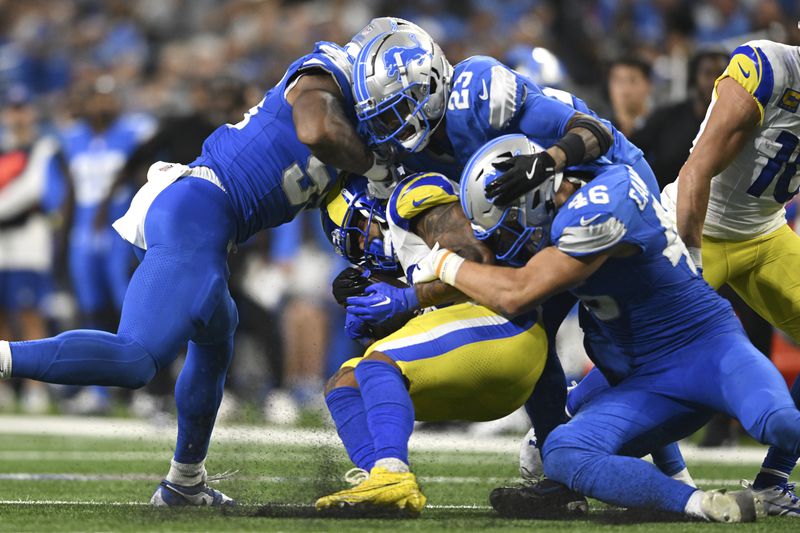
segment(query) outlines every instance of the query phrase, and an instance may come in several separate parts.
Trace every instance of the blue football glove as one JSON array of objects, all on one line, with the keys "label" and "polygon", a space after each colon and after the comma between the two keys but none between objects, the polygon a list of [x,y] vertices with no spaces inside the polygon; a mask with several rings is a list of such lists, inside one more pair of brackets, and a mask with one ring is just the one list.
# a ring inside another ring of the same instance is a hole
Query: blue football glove
[{"label": "blue football glove", "polygon": [[359,318],[347,312],[345,322],[345,331],[347,336],[363,345],[369,344],[374,336],[371,326]]},{"label": "blue football glove", "polygon": [[381,282],[368,286],[364,292],[364,296],[347,297],[347,312],[371,324],[378,324],[389,320],[401,313],[417,310],[419,306],[419,302],[413,287],[398,288],[386,283]]}]

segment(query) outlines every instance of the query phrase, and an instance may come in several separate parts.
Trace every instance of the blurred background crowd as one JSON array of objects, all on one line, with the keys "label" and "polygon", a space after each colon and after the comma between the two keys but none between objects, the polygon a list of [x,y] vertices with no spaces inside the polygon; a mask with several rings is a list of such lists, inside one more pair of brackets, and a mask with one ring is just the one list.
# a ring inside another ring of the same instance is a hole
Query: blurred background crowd
[{"label": "blurred background crowd", "polygon": [[[759,37],[800,45],[800,3],[795,0],[410,0],[401,3],[381,0],[282,1],[274,0],[0,0],[0,339],[34,339],[79,326],[114,330],[129,277],[136,263],[132,250],[111,231],[110,223],[125,211],[150,164],[158,160],[188,163],[199,154],[203,140],[217,125],[237,121],[282,75],[286,67],[321,39],[343,44],[374,16],[395,15],[414,21],[433,34],[453,64],[473,54],[493,55],[542,84],[574,92],[643,148],[662,185],[674,180],[686,156],[730,51],[743,41]],[[243,246],[231,256],[232,288],[240,310],[241,326],[222,416],[294,424],[321,419],[322,382],[345,360],[360,350],[343,336],[343,314],[330,297],[329,282],[343,266],[320,233],[317,213],[312,212]],[[100,388],[47,387],[31,383],[0,384],[0,410],[170,416],[175,365],[144,390],[128,393]],[[738,310],[756,344],[789,376],[800,368],[800,356],[764,322],[740,305]],[[586,367],[577,325],[569,322],[559,338],[568,373],[579,379]],[[730,440],[731,425],[722,419],[709,445]]]}]

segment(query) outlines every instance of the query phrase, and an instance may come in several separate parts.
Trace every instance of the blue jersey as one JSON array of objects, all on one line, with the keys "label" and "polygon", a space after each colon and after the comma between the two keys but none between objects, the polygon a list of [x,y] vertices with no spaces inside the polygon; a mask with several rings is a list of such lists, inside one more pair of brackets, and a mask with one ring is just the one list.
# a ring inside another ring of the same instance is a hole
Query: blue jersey
[{"label": "blue jersey", "polygon": [[62,133],[62,150],[67,160],[73,184],[76,204],[76,224],[92,223],[94,211],[101,201],[107,197],[111,190],[117,174],[136,147],[154,131],[155,123],[151,118],[139,115],[123,115],[111,124],[109,128],[102,132],[94,132],[86,122],[79,122]]},{"label": "blue jersey", "polygon": [[610,258],[580,286],[572,290],[594,320],[585,321],[587,338],[592,345],[594,362],[611,379],[624,377],[641,364],[666,355],[706,334],[740,326],[728,302],[721,298],[700,276],[664,207],[635,171],[623,166],[610,166],[589,183],[574,193],[558,211],[551,229],[551,240],[561,252],[577,257],[599,253],[619,245],[630,245],[633,256]]},{"label": "blue jersey", "polygon": [[280,225],[293,219],[304,208],[318,205],[337,178],[338,171],[315,158],[307,147],[298,140],[293,121],[292,108],[286,100],[286,95],[303,71],[322,70],[332,74],[345,98],[344,108],[355,124],[354,104],[350,87],[352,60],[343,49],[332,43],[317,43],[315,50],[294,62],[278,84],[267,92],[263,99],[247,113],[241,122],[221,126],[204,141],[202,154],[189,166],[206,166],[215,171],[232,202],[237,218],[237,239],[240,243],[262,229]]},{"label": "blue jersey", "polygon": [[[600,118],[580,99],[564,91],[542,87],[491,57],[473,56],[455,66],[444,126],[453,149],[454,160],[446,175],[457,180],[468,159],[485,143],[501,135],[512,133],[522,133],[544,148],[554,145],[565,134],[567,124],[577,111],[598,119],[613,133],[613,144],[605,155],[588,164],[570,168],[571,170],[596,172],[598,167],[614,163],[634,165],[643,157],[643,153],[608,121]],[[426,171],[432,170],[430,149],[403,162],[405,166],[413,170]]]}]

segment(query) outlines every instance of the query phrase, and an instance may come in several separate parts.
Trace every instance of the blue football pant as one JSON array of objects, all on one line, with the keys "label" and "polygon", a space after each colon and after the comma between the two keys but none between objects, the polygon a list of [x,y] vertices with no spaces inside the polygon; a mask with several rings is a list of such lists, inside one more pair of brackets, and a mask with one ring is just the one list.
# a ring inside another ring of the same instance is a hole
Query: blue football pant
[{"label": "blue football pant", "polygon": [[[611,386],[600,371],[595,367],[567,394],[566,413],[571,417],[596,396]],[[673,442],[659,448],[649,451],[656,466],[666,475],[673,476],[687,467],[677,443]]]},{"label": "blue football pant", "polygon": [[149,209],[145,224],[148,249],[132,278],[123,304],[120,325],[116,334],[92,330],[70,331],[49,339],[11,344],[14,376],[61,384],[114,386],[138,388],[150,381],[157,371],[173,362],[181,348],[189,341],[186,362],[175,385],[179,422],[175,461],[194,464],[205,457],[218,406],[221,400],[224,381],[233,353],[232,340],[238,321],[237,310],[228,290],[227,248],[235,233],[235,216],[226,194],[208,181],[190,177],[173,183],[159,195]]},{"label": "blue football pant", "polygon": [[738,329],[702,338],[670,355],[640,366],[633,374],[616,385],[600,393],[581,409],[570,422],[555,429],[545,444],[543,458],[546,475],[585,495],[616,505],[632,508],[642,507],[681,513],[694,489],[665,475],[654,466],[634,457],[640,457],[649,451],[689,435],[705,424],[714,411],[723,412],[739,419],[746,430],[756,439],[795,454],[800,450],[800,415],[778,370],[750,344],[743,331]]}]

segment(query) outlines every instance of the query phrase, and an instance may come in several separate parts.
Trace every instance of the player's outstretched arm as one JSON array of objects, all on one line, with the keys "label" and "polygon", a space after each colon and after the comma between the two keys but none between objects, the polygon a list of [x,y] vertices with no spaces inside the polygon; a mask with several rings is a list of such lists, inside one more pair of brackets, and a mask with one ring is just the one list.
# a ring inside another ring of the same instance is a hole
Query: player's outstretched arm
[{"label": "player's outstretched arm", "polygon": [[[562,106],[568,109],[569,118],[560,122],[567,122],[563,129],[564,133],[556,143],[544,151],[531,155],[518,155],[495,165],[503,174],[489,184],[486,189],[487,194],[499,205],[507,205],[568,166],[576,165],[597,159],[608,151],[613,141],[611,133],[603,123],[588,115],[573,110],[564,104],[553,101],[536,106]],[[542,134],[534,129],[541,121],[536,115],[536,108],[525,111],[520,121],[520,128],[525,135]],[[557,131],[561,129],[555,120],[550,129]]]},{"label": "player's outstretched arm", "polygon": [[341,90],[333,78],[327,73],[304,74],[286,96],[288,103],[293,106],[293,119],[298,139],[309,148],[313,155],[324,163],[346,171],[365,176],[371,179],[384,179],[389,173],[386,167],[376,163],[374,155],[359,136],[354,125],[349,119],[345,111]]},{"label": "player's outstretched arm", "polygon": [[[474,262],[490,264],[494,262],[494,257],[490,249],[483,243],[476,239],[469,222],[457,201],[453,203],[437,206],[424,212],[414,220],[414,232],[423,239],[428,246],[432,247],[437,243]],[[421,308],[446,304],[463,302],[469,299],[464,293],[452,286],[437,280],[432,282],[417,284],[414,287]]]},{"label": "player's outstretched arm", "polygon": [[514,316],[531,309],[542,303],[552,296],[579,285],[596,271],[614,251],[578,257],[568,255],[551,246],[536,254],[524,267],[516,268],[479,264],[465,259],[447,249],[435,249],[426,259],[423,271],[433,279],[437,278],[465,293],[479,303],[508,316]]},{"label": "player's outstretched arm", "polygon": [[752,95],[733,78],[723,78],[716,87],[718,96],[704,129],[688,159],[679,173],[677,208],[677,219],[678,233],[692,254],[696,264],[699,259],[703,228],[708,204],[711,179],[726,168],[741,150],[760,120],[760,110]]}]

